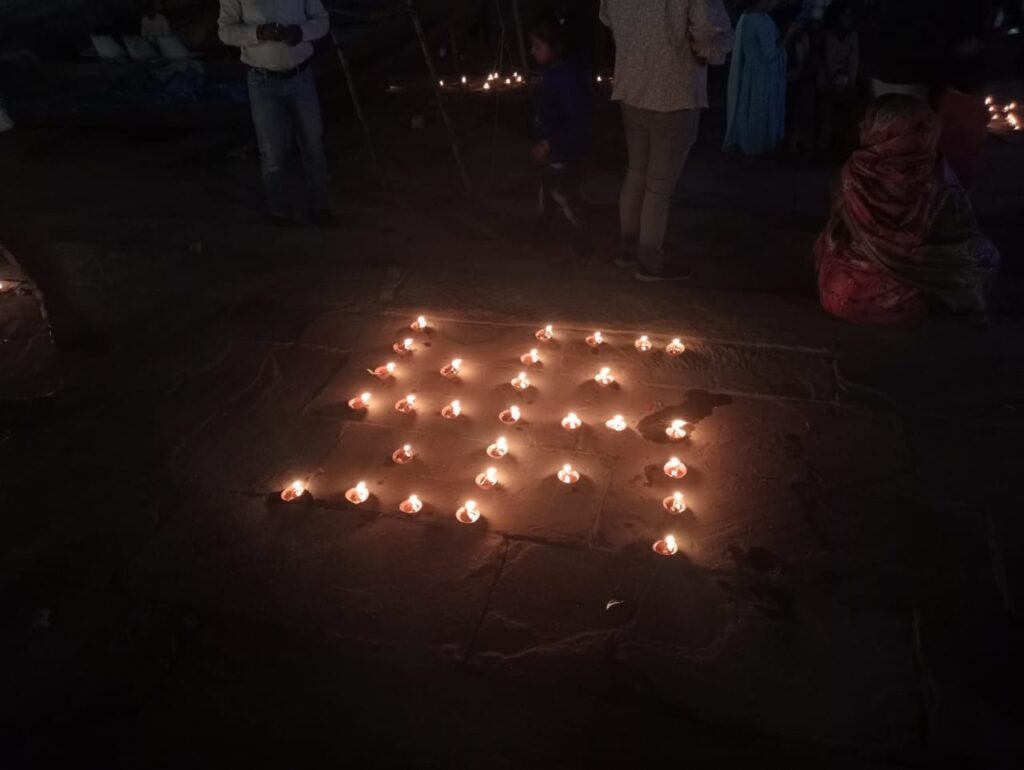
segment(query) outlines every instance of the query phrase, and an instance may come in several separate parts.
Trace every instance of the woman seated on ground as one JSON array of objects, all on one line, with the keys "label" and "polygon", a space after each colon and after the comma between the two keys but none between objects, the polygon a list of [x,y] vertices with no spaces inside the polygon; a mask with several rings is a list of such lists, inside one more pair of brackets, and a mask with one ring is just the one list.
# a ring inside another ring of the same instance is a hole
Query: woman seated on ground
[{"label": "woman seated on ground", "polygon": [[954,312],[980,314],[986,312],[988,290],[1000,262],[997,250],[980,232],[967,194],[936,151],[941,128],[939,118],[927,105],[912,97],[891,94],[872,103],[861,126],[861,148],[855,151],[842,169],[841,185],[829,223],[815,245],[820,297],[825,311],[841,319],[866,323],[895,323],[922,315],[931,306],[942,306]]}]

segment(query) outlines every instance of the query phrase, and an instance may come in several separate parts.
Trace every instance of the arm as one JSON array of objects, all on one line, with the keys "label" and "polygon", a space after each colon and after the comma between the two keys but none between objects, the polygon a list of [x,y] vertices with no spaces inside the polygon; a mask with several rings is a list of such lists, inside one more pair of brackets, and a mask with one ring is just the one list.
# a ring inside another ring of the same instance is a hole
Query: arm
[{"label": "arm", "polygon": [[234,47],[244,47],[256,45],[260,42],[258,35],[258,26],[244,23],[242,19],[241,0],[220,0],[220,13],[218,21],[218,35],[221,41],[226,45]]},{"label": "arm", "polygon": [[328,33],[330,26],[330,17],[320,0],[305,0],[305,11],[307,19],[301,26],[302,30],[302,37],[304,41],[312,41],[323,37]]},{"label": "arm", "polygon": [[[725,63],[727,56],[733,47],[734,37],[730,20],[722,0],[689,0],[687,25],[689,36],[689,44],[695,56],[713,65],[720,65]],[[678,8],[680,0],[670,0],[670,7]]]}]

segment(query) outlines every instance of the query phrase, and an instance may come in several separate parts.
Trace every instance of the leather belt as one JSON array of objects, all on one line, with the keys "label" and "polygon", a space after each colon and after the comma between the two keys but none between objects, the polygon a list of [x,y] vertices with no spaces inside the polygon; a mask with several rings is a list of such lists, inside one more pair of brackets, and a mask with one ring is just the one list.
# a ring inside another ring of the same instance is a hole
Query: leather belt
[{"label": "leather belt", "polygon": [[302,72],[309,66],[310,60],[307,59],[294,68],[280,71],[261,68],[250,66],[249,71],[260,76],[271,79],[280,79],[285,80],[293,78]]}]

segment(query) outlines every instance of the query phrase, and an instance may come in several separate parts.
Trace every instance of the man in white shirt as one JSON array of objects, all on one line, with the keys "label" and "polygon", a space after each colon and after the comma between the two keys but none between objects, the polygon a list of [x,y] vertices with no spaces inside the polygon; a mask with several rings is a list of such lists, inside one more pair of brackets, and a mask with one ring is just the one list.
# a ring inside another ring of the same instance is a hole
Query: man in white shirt
[{"label": "man in white shirt", "polygon": [[724,63],[732,47],[733,35],[729,16],[721,0],[602,0],[600,18],[611,30],[616,43],[616,59],[612,100],[621,101],[629,163],[620,198],[621,254],[615,261],[618,266],[637,269],[633,277],[642,281],[679,280],[690,273],[680,265],[667,265],[663,250],[672,194],[697,135],[701,109],[707,108],[707,65]]},{"label": "man in white shirt", "polygon": [[220,0],[219,37],[227,45],[241,48],[241,61],[249,67],[248,84],[252,114],[260,151],[262,171],[272,222],[289,225],[292,221],[287,184],[287,170],[294,143],[298,144],[306,179],[311,223],[327,226],[335,225],[335,219],[329,207],[327,166],[322,137],[322,123],[315,79],[308,63],[313,52],[312,42],[326,35],[329,29],[329,17],[320,0]]}]

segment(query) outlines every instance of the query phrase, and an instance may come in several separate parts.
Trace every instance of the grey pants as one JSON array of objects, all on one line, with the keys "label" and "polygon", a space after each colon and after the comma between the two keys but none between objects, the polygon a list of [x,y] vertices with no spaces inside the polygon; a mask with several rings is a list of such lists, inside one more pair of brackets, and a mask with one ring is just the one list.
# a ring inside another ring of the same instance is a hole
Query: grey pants
[{"label": "grey pants", "polygon": [[698,133],[700,114],[698,109],[658,112],[623,104],[622,109],[628,152],[628,169],[620,196],[620,224],[624,251],[639,258],[643,266],[654,273],[660,271],[664,265],[664,242],[672,194]]}]

